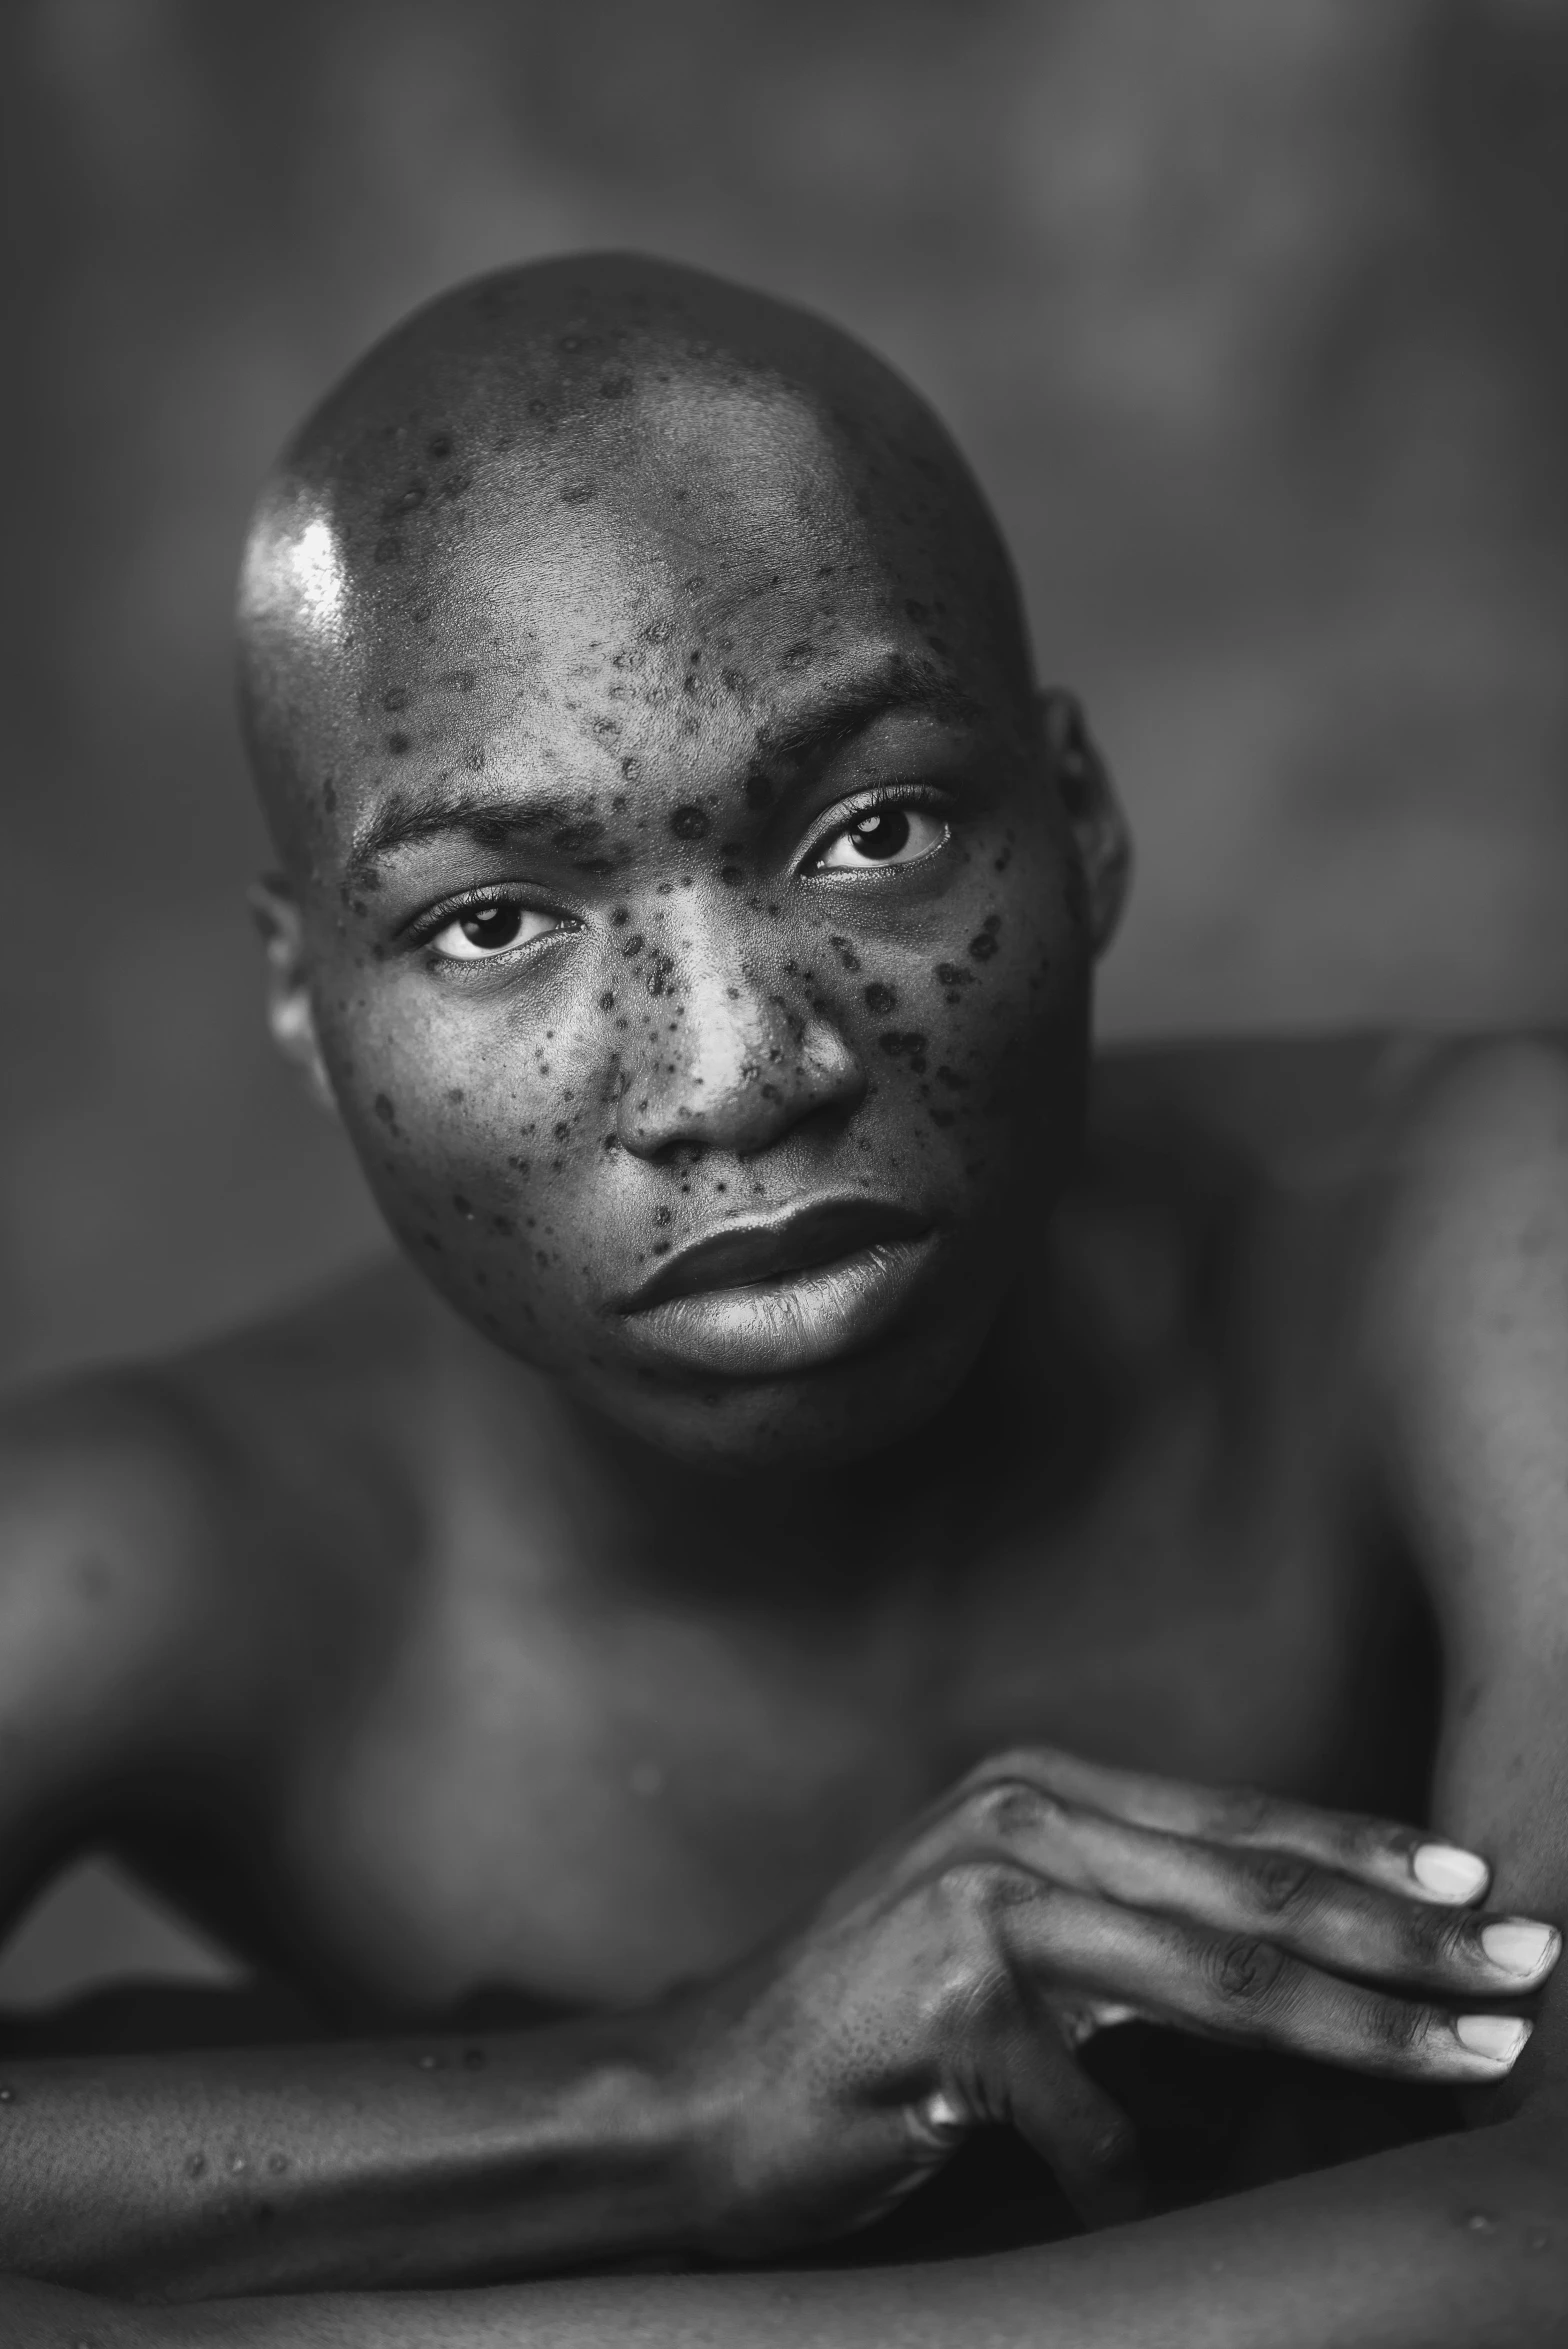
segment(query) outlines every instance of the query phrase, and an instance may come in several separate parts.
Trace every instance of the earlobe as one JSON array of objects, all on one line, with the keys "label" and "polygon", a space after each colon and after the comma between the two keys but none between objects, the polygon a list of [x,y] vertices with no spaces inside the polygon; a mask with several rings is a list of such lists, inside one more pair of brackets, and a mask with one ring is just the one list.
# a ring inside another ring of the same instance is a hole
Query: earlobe
[{"label": "earlobe", "polygon": [[313,1101],[335,1116],[338,1108],[319,1043],[308,981],[301,914],[286,881],[279,875],[266,875],[251,885],[247,899],[264,947],[267,969],[266,994],[268,1027],[279,1052],[298,1070]]},{"label": "earlobe", "polygon": [[1119,924],[1131,884],[1132,838],[1108,769],[1094,741],[1077,698],[1063,689],[1049,689],[1038,697],[1049,770],[1077,844],[1084,877],[1091,939],[1096,956],[1105,952]]}]

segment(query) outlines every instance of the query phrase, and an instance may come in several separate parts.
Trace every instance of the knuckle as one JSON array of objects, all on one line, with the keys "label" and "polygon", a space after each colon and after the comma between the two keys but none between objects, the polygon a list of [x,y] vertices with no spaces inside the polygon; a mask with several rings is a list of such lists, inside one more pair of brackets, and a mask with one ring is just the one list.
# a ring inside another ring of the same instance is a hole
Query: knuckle
[{"label": "knuckle", "polygon": [[1368,2002],[1364,2025],[1368,2039],[1383,2054],[1397,2058],[1405,2058],[1420,2054],[1432,2033],[1433,2011],[1417,2004],[1391,1999],[1376,1999]]},{"label": "knuckle", "polygon": [[1254,1788],[1225,1789],[1216,1801],[1216,1824],[1221,1835],[1242,1839],[1263,1832],[1274,1813],[1274,1805],[1267,1795]]},{"label": "knuckle", "polygon": [[1283,1952],[1267,1942],[1246,1934],[1235,1934],[1215,1944],[1213,1967],[1215,1984],[1222,1998],[1234,2008],[1256,2013],[1276,2002],[1288,1964]]},{"label": "knuckle", "polygon": [[992,1922],[1034,1898],[1041,1887],[1023,1870],[1002,1861],[969,1859],[952,1863],[942,1871],[937,1881],[942,1907],[965,1918]]},{"label": "knuckle", "polygon": [[1316,1905],[1319,1888],[1318,1872],[1310,1862],[1285,1853],[1270,1852],[1258,1856],[1246,1869],[1245,1880],[1252,1903],[1262,1913],[1272,1918],[1295,1916]]},{"label": "knuckle", "polygon": [[1052,1798],[1027,1781],[1016,1777],[999,1777],[973,1790],[965,1802],[965,1820],[972,1833],[985,1840],[1012,1842],[1037,1833],[1058,1808]]}]

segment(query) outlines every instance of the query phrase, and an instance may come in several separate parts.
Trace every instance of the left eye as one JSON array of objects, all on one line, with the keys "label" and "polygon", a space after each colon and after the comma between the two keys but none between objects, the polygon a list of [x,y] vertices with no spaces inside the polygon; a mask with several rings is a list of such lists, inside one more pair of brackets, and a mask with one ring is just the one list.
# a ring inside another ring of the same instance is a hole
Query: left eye
[{"label": "left eye", "polygon": [[431,936],[428,943],[445,958],[460,961],[484,960],[527,943],[559,926],[557,917],[526,906],[509,902],[490,902],[471,905]]},{"label": "left eye", "polygon": [[911,863],[939,848],[948,837],[948,824],[926,810],[902,805],[887,805],[864,810],[835,834],[814,862],[816,870],[862,870]]}]

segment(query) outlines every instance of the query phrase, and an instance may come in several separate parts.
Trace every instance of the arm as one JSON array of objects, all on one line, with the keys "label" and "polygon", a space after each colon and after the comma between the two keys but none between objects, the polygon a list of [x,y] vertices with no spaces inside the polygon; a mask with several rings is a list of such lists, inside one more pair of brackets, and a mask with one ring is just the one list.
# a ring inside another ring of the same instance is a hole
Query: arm
[{"label": "arm", "polygon": [[[1538,2030],[1512,2081],[1475,2092],[1472,2131],[1175,2215],[1034,2252],[897,2272],[581,2281],[418,2300],[345,2297],[327,2312],[290,2301],[188,2312],[157,2346],[457,2348],[585,2349],[589,2341],[652,2349],[713,2337],[750,2349],[802,2342],[926,2349],[961,2337],[1036,2349],[1322,2349],[1352,2338],[1394,2349],[1484,2349],[1556,2339],[1568,2315],[1568,1990],[1559,1979],[1540,2001]],[[1568,1062],[1541,1049],[1477,1054],[1443,1080],[1412,1127],[1374,1287],[1373,1353],[1393,1489],[1436,1600],[1449,1663],[1435,1813],[1447,1833],[1495,1854],[1504,1904],[1561,1921],[1568,1913],[1568,1718],[1560,1683],[1568,1642]]]},{"label": "arm", "polygon": [[[1348,2338],[1379,2339],[1387,2349],[1460,2349],[1551,2338],[1568,2306],[1568,2235],[1559,2218],[1568,2172],[1555,2105],[1558,1996],[1547,2001],[1542,2040],[1517,2107],[1495,2125],[1179,2215],[1031,2253],[917,2269],[838,2275],[648,2277],[549,2283],[461,2293],[223,2302],[158,2313],[63,2297],[25,2335],[49,2346],[90,2337],[107,2349],[200,2349],[228,2342],[285,2349],[476,2348],[515,2342],[539,2349],[598,2341],[649,2349],[709,2336],[760,2349],[776,2342],[934,2344],[972,2334],[993,2344],[1084,2349],[1243,2349],[1321,2349]],[[1503,1334],[1490,1355],[1468,1327],[1447,1362],[1433,1335],[1456,1308],[1433,1298],[1435,1276],[1505,1283],[1541,1199],[1562,1205],[1561,1173],[1537,1159],[1539,1199],[1509,1208],[1496,1183],[1521,1163],[1522,1137],[1504,1135],[1494,1169],[1465,1169],[1454,1197],[1448,1178],[1461,1156],[1442,1118],[1477,1121],[1440,1102],[1395,1225],[1406,1233],[1384,1281],[1393,1442],[1414,1524],[1422,1525],[1451,1640],[1464,1638],[1465,1538],[1485,1533],[1486,1606],[1473,1605],[1498,1695],[1470,1718],[1504,1720],[1531,1696],[1519,1649],[1541,1646],[1540,1617],[1508,1642],[1496,1634],[1511,1605],[1496,1587],[1507,1559],[1561,1557],[1565,1532],[1560,1476],[1521,1476],[1499,1438],[1514,1432],[1521,1344],[1530,1361],[1524,1378],[1551,1443],[1554,1359],[1562,1366],[1562,1251],[1555,1297],[1534,1266],[1534,1322],[1521,1329],[1489,1293],[1476,1317]],[[1444,1751],[1457,1798],[1510,1826],[1531,1811],[1507,1751],[1468,1746],[1462,1682]],[[1562,1915],[1561,1844],[1544,1838],[1522,1852],[1506,1831],[1505,1895]],[[1283,1968],[1225,1991],[1243,2035],[1278,2036],[1302,1973]],[[1552,1779],[1566,1759],[1538,1722],[1546,1752],[1536,1811],[1549,1824]],[[1076,1930],[1082,1920],[1070,1900],[1041,1907],[1042,1930]],[[1502,2090],[1479,2092],[1477,2119],[1493,2120]],[[1526,1085],[1532,1118],[1552,1085]],[[1480,1434],[1466,1455],[1458,1431],[1474,1422]],[[1494,1401],[1504,1378],[1514,1379],[1506,1413]],[[1434,1462],[1458,1484],[1453,1493],[1434,1482]],[[1442,1816],[1455,1829],[1473,1812]]]}]

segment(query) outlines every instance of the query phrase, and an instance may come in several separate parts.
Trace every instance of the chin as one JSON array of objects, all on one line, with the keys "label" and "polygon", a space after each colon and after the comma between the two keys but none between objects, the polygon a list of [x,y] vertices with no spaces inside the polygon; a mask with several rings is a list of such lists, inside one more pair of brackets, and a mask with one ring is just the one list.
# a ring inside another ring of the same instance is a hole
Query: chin
[{"label": "chin", "polygon": [[936,1416],[958,1391],[982,1350],[995,1308],[968,1313],[964,1325],[893,1337],[874,1348],[787,1378],[618,1382],[613,1390],[571,1382],[576,1400],[668,1457],[717,1476],[740,1476],[752,1471],[795,1464],[839,1465],[873,1457],[914,1434]]}]

